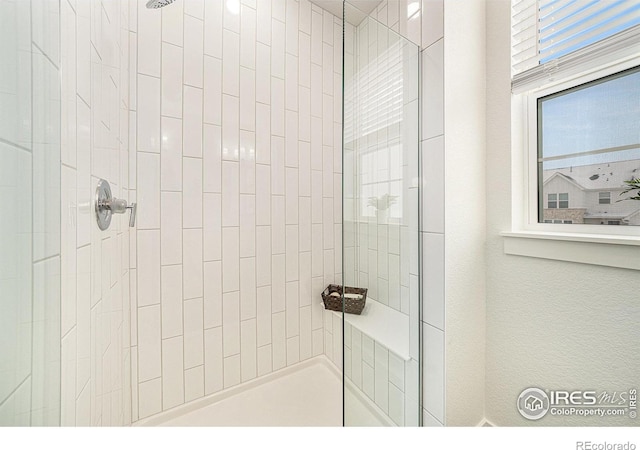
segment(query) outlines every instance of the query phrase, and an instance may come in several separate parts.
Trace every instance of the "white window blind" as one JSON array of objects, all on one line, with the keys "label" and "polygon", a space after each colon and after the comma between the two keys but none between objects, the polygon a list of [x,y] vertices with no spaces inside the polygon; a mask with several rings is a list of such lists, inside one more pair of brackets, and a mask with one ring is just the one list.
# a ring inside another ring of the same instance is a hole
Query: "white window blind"
[{"label": "white window blind", "polygon": [[520,92],[538,86],[561,75],[570,75],[602,63],[640,52],[640,0],[514,0],[512,10],[512,57],[513,91]]}]

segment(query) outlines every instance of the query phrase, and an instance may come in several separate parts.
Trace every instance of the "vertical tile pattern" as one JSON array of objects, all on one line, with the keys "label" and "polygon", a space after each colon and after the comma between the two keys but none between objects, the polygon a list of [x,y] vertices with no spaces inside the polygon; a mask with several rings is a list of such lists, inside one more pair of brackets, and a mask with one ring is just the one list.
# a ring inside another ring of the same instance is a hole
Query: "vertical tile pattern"
[{"label": "vertical tile pattern", "polygon": [[445,210],[444,175],[445,171],[444,76],[444,48],[446,41],[444,34],[444,2],[440,0],[422,0],[423,13],[422,20],[422,127],[421,158],[422,178],[421,191],[422,205],[421,232],[423,245],[422,272],[420,279],[422,284],[423,308],[422,326],[423,330],[423,425],[428,426],[441,426],[446,423],[444,360],[446,336],[445,321],[445,247],[446,243],[445,224]]},{"label": "vertical tile pattern", "polygon": [[[418,406],[420,402],[418,397],[419,385],[418,381],[419,365],[417,359],[412,358],[406,360],[396,354],[374,339],[363,333],[357,328],[347,323],[344,330],[345,374],[349,384],[359,390],[387,416],[389,420],[399,426],[417,426],[420,412]],[[442,385],[444,373],[442,353],[438,359],[427,364],[430,382]],[[433,396],[434,389],[423,397],[428,400],[429,408],[442,408],[442,401],[443,397]],[[438,348],[440,336],[436,333],[428,338],[432,348]],[[346,407],[351,408],[348,403]]]},{"label": "vertical tile pattern", "polygon": [[[317,297],[325,284],[342,279],[336,228],[342,218],[333,212],[341,193],[335,185],[340,176],[339,111],[339,34],[340,20],[303,0],[291,2],[244,2],[238,17],[214,2],[192,2],[155,12],[144,9],[144,1],[131,1],[131,8],[112,2],[61,3],[77,45],[55,49],[55,39],[40,42],[50,61],[74,59],[79,67],[72,71],[77,80],[63,80],[74,89],[62,100],[71,105],[61,127],[66,131],[77,125],[75,140],[67,135],[62,155],[65,188],[78,194],[65,196],[61,208],[65,217],[72,205],[78,229],[59,249],[64,273],[71,276],[74,261],[91,269],[74,280],[63,275],[65,301],[76,297],[75,304],[67,303],[63,312],[65,338],[63,373],[74,370],[76,410],[90,409],[90,425],[125,424],[323,352],[323,316]],[[108,178],[116,196],[140,203],[138,229],[130,233],[124,218],[116,217],[110,231],[100,234],[79,205],[86,204],[97,178]],[[255,294],[242,295],[240,269],[255,270]],[[335,360],[340,341],[333,320],[327,328]],[[221,224],[207,215],[207,206],[220,211]],[[243,238],[255,232],[255,248]],[[226,247],[222,236],[239,236]],[[255,209],[239,207],[251,204],[250,196],[255,195]],[[179,321],[164,315],[182,315]],[[252,89],[265,81],[268,87]],[[87,417],[76,413],[78,423]],[[261,180],[269,189],[259,189]]]},{"label": "vertical tile pattern", "polygon": [[[15,142],[23,148],[32,148],[34,166],[33,185],[35,192],[46,187],[48,193],[34,199],[34,211],[45,210],[45,221],[33,219],[33,253],[38,261],[33,270],[33,314],[43,314],[59,301],[61,308],[60,322],[47,326],[59,336],[34,335],[33,342],[46,337],[52,347],[43,354],[33,354],[32,401],[38,411],[30,417],[33,425],[48,425],[57,416],[47,409],[47,400],[39,386],[44,386],[44,377],[38,372],[41,360],[53,374],[55,358],[59,359],[62,391],[60,421],[63,425],[112,426],[129,424],[138,414],[132,406],[132,381],[138,394],[147,400],[145,412],[160,410],[160,286],[143,299],[142,316],[147,320],[140,341],[145,351],[145,367],[138,380],[138,332],[132,333],[131,319],[137,296],[130,291],[135,265],[131,258],[130,243],[136,240],[126,218],[115,216],[108,231],[98,230],[90,206],[96,184],[101,177],[109,181],[114,196],[136,202],[135,181],[138,177],[129,145],[140,145],[143,164],[148,162],[150,169],[142,178],[143,203],[152,211],[142,219],[143,247],[156,239],[153,230],[159,228],[160,190],[160,102],[161,40],[158,15],[140,29],[142,42],[150,49],[141,59],[140,71],[130,68],[132,16],[138,5],[125,2],[67,2],[32,2],[21,14],[22,19],[34,18],[32,36],[38,50],[32,55],[29,79],[41,84],[28,103],[32,120],[22,120],[22,127],[33,127],[33,139],[27,139],[24,128],[15,137],[0,130],[3,142]],[[145,100],[142,135],[136,135],[137,117],[129,95],[139,81],[143,86],[139,93]],[[160,280],[158,271],[160,254],[152,252],[151,264],[141,276],[143,284]],[[56,94],[46,82],[58,69],[61,90]],[[49,285],[45,291],[62,293],[60,297],[47,299],[39,287],[44,279]],[[24,119],[26,112],[18,107],[16,116]],[[3,275],[0,267],[0,283],[5,292]],[[55,225],[44,227],[50,218]],[[61,343],[62,353],[53,349]],[[61,237],[54,239],[44,230]],[[3,128],[12,124],[3,120]],[[55,288],[54,276],[60,280]],[[135,381],[130,370],[136,371]]]},{"label": "vertical tile pattern", "polygon": [[[143,236],[142,247],[160,243],[160,236],[153,233],[160,227],[160,103],[161,41],[159,16],[150,20],[140,29],[141,41],[150,50],[141,57],[139,70],[131,70],[132,55],[130,42],[133,18],[131,12],[137,12],[137,3],[99,1],[79,2],[66,0],[59,2],[32,2],[33,15],[46,14],[46,36],[34,27],[33,36],[49,61],[59,65],[62,90],[60,94],[62,116],[58,124],[53,116],[45,120],[49,130],[34,141],[34,158],[37,154],[35,143],[46,144],[49,157],[55,155],[53,129],[62,130],[61,143],[62,180],[57,187],[62,194],[59,204],[62,243],[60,247],[62,306],[60,330],[62,341],[62,425],[124,425],[132,422],[132,390],[145,399],[144,412],[150,414],[160,410],[162,385],[160,303],[160,285],[143,297],[140,311],[146,326],[132,334],[132,310],[137,304],[136,264],[129,249],[136,237],[126,218],[115,216],[108,231],[99,231],[90,210],[94,189],[100,177],[109,181],[114,196],[136,202],[137,192],[131,182],[140,178],[144,199],[142,203],[151,210],[138,224]],[[151,250],[151,263],[140,276],[144,285],[160,282],[160,254]],[[137,116],[129,95],[139,84],[139,96],[145,99],[142,116]],[[142,163],[150,167],[143,175],[136,172],[137,153],[129,151],[130,145],[140,146]],[[50,273],[51,255],[42,254],[43,267]],[[42,69],[34,66],[34,80],[47,75]],[[56,188],[45,176],[39,176],[53,193]],[[32,424],[45,424],[41,415],[32,419]],[[141,126],[142,134],[130,133],[130,129]],[[144,369],[138,372],[138,360],[143,361]],[[132,368],[136,375],[134,389],[131,373]],[[33,252],[41,251],[37,242]],[[50,252],[46,245],[42,251]]]},{"label": "vertical tile pattern", "polygon": [[[341,21],[319,10],[322,18],[314,30],[309,18],[300,20],[301,10],[311,12],[309,0],[243,2],[235,13],[216,1],[162,9],[161,19],[147,22],[148,10],[138,9],[138,28],[130,33],[137,41],[137,55],[146,52],[145,43],[158,33],[162,36],[161,60],[147,54],[137,64],[138,81],[148,83],[131,92],[137,118],[137,180],[140,184],[142,227],[147,233],[160,232],[159,254],[154,253],[149,234],[137,239],[137,306],[161,304],[161,342],[153,342],[168,358],[176,358],[182,341],[183,366],[161,366],[162,410],[223,389],[322,353],[324,345],[314,337],[323,327],[318,295],[326,283],[338,279],[334,233],[341,216],[334,214],[334,198],[340,194],[331,186],[342,168],[332,162],[340,150],[333,134],[340,123],[340,101],[333,84],[341,68],[333,59],[341,44],[333,38]],[[319,72],[320,97],[310,93],[311,44],[316,41],[327,69]],[[314,149],[323,163],[314,168],[319,176],[320,195],[313,197],[309,180]],[[321,229],[319,246],[311,246],[312,211],[318,214],[315,222]],[[140,365],[136,382],[146,382],[153,375]],[[138,353],[138,364],[149,358],[147,340]],[[318,135],[312,136],[310,132],[312,115],[321,123]],[[149,174],[149,163],[156,163],[159,175]],[[138,330],[146,330],[142,317],[137,314]],[[137,394],[154,392],[147,386]],[[172,384],[181,380],[184,385],[179,389]],[[312,274],[312,261],[320,262]],[[158,292],[150,287],[154,283],[162,289]]]},{"label": "vertical tile pattern", "polygon": [[[416,47],[422,44],[423,1],[383,0],[371,14],[372,20],[365,20],[357,27],[347,26],[345,30],[345,147],[342,161],[328,155],[311,160],[311,168],[344,164],[344,192],[339,193],[340,201],[344,203],[344,231],[322,228],[323,242],[335,240],[334,248],[343,249],[345,284],[368,287],[368,297],[408,316],[410,325],[404,334],[409,343],[409,360],[404,360],[376,339],[347,324],[344,331],[344,368],[347,379],[368,398],[395,424],[413,426],[419,423],[418,373],[420,326],[419,308],[420,296],[420,219],[418,202],[420,189],[419,144],[421,124],[416,121],[420,108],[419,89],[420,55]],[[323,196],[330,192],[332,182],[323,179]],[[385,96],[396,99],[395,103],[378,100]],[[395,92],[388,87],[394,84],[391,80],[396,80],[398,87]],[[332,90],[326,85],[322,85],[324,94]],[[312,92],[316,76],[311,72]],[[342,206],[334,204],[337,216]],[[408,40],[399,39],[389,28]],[[322,70],[326,71],[324,50]],[[334,341],[339,332],[329,338]],[[334,346],[334,354],[341,346]]]}]

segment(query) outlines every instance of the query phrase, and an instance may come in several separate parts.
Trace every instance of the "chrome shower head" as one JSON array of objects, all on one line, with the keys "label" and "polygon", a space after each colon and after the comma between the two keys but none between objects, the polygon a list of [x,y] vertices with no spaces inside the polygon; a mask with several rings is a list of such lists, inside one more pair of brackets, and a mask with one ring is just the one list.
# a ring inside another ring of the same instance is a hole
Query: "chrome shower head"
[{"label": "chrome shower head", "polygon": [[176,0],[149,0],[145,6],[149,9],[156,9],[161,8],[170,4],[174,2]]}]

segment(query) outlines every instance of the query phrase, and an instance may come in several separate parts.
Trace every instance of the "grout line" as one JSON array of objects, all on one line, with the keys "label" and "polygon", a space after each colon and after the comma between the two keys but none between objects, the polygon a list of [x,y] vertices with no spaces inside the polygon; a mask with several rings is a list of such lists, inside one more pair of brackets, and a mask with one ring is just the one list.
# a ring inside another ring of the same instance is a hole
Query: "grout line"
[{"label": "grout line", "polygon": [[0,408],[2,408],[7,401],[16,393],[25,382],[31,378],[31,373],[29,373],[12,391],[8,393],[6,397],[0,402]]},{"label": "grout line", "polygon": [[19,144],[15,143],[3,138],[4,137],[0,137],[0,143],[13,147],[16,149],[25,151],[26,152],[31,154],[32,150],[26,147],[24,147]]}]

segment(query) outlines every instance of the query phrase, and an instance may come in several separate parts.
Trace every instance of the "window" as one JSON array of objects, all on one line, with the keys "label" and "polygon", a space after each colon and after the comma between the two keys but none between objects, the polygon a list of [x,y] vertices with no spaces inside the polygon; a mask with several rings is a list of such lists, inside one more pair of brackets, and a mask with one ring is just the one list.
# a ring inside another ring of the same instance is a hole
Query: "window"
[{"label": "window", "polygon": [[640,195],[640,189],[623,194],[628,181],[640,179],[640,15],[640,0],[512,0],[511,91],[512,229],[503,231],[505,254],[640,270],[640,263],[635,256],[640,240],[640,225],[640,215],[640,200],[627,200]]},{"label": "window", "polygon": [[568,193],[562,193],[558,194],[554,193],[553,194],[549,193],[551,194],[547,194],[548,201],[547,202],[547,208],[551,209],[562,208],[569,208]]},{"label": "window", "polygon": [[[538,97],[535,102],[537,149],[537,167],[538,191],[547,201],[547,209],[540,207],[538,213],[538,223],[544,223],[549,218],[555,223],[575,223],[597,225],[640,225],[640,202],[629,199],[630,195],[624,193],[627,182],[640,176],[640,74],[640,66],[571,87],[551,94]],[[570,212],[563,213],[549,211],[555,209],[570,209],[569,198],[570,192],[573,204]]]},{"label": "window", "polygon": [[569,208],[569,204],[568,193],[563,193],[559,194],[559,208]]},{"label": "window", "polygon": [[630,181],[640,178],[640,55],[640,3],[636,0],[512,0],[512,87],[514,111],[514,137],[522,142],[522,146],[514,145],[514,158],[523,162],[525,169],[521,174],[514,170],[514,189],[522,189],[522,195],[514,195],[513,211],[522,211],[515,218],[514,226],[524,231],[548,231],[592,234],[597,233],[640,236],[640,227],[606,227],[610,225],[640,225],[640,201],[631,198],[640,196],[640,189],[627,192]]},{"label": "window", "polygon": [[572,220],[544,220],[544,223],[549,223],[560,224],[564,223],[565,224],[571,224],[572,222]]}]

